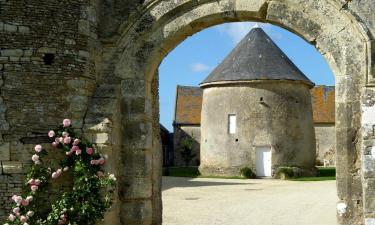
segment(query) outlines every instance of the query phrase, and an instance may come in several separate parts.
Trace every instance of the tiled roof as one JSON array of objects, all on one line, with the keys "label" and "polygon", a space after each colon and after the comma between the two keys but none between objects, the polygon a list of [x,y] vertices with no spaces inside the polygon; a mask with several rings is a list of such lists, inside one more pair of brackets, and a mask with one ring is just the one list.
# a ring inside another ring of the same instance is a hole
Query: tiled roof
[{"label": "tiled roof", "polygon": [[[178,124],[195,125],[199,125],[201,116],[202,99],[203,93],[201,88],[197,87],[178,86],[177,89],[176,99],[175,118],[175,123]],[[331,86],[315,86],[311,91],[312,100],[313,116],[314,123],[335,123],[335,87]]]},{"label": "tiled roof", "polygon": [[335,87],[333,86],[317,86],[311,89],[311,93],[312,99],[313,113],[314,123],[334,123],[335,121]]},{"label": "tiled roof", "polygon": [[175,124],[193,124],[200,125],[201,114],[202,102],[202,97],[203,93],[200,87],[177,86],[176,98],[175,109]]}]

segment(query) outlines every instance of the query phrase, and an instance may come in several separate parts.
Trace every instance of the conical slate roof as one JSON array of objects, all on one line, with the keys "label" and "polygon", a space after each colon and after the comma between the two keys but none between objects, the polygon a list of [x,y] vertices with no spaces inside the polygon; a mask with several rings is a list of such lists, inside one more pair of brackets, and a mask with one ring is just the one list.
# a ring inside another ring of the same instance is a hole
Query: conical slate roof
[{"label": "conical slate roof", "polygon": [[262,80],[292,80],[304,82],[312,86],[314,85],[293,63],[261,28],[257,27],[252,29],[241,41],[223,61],[220,65],[215,68],[211,73],[201,84],[202,87],[210,83],[226,81],[239,81]]}]

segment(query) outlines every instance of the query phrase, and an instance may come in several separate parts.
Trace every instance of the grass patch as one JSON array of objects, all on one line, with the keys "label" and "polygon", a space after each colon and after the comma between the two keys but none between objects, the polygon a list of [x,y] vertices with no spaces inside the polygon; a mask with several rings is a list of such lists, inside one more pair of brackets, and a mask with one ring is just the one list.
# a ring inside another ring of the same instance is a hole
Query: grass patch
[{"label": "grass patch", "polygon": [[318,167],[318,175],[315,177],[302,177],[290,179],[290,180],[295,181],[323,181],[332,180],[336,180],[336,171],[335,167]]},{"label": "grass patch", "polygon": [[195,178],[200,176],[200,174],[198,170],[198,167],[171,167],[167,169],[168,171],[166,174],[166,176],[181,177],[190,177]]},{"label": "grass patch", "polygon": [[[200,175],[198,168],[199,167],[170,167],[168,170],[168,175],[164,176],[181,177],[202,178],[211,178],[232,179],[247,179],[239,176],[228,177],[220,176],[204,176]],[[319,181],[336,180],[336,171],[335,167],[318,167],[318,175],[315,177],[306,177],[292,178],[289,180],[296,181]]]},{"label": "grass patch", "polygon": [[199,167],[169,167],[168,170],[167,174],[164,176],[180,177],[202,178],[212,178],[231,179],[244,179],[243,177],[237,176],[230,177],[220,176],[204,176],[200,175],[198,168]]}]

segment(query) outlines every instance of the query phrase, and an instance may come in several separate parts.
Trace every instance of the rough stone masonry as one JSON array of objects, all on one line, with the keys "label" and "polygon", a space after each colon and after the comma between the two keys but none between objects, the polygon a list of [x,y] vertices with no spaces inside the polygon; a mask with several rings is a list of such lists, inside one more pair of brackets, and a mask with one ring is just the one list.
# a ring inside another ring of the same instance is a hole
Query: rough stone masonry
[{"label": "rough stone masonry", "polygon": [[7,216],[11,194],[20,191],[25,170],[29,164],[33,144],[44,142],[40,136],[59,123],[64,118],[72,118],[76,129],[82,131],[108,158],[107,169],[117,175],[119,182],[116,203],[105,219],[104,224],[161,224],[161,153],[157,125],[158,112],[157,83],[157,68],[164,56],[187,37],[207,27],[225,22],[242,21],[261,21],[279,25],[297,34],[316,47],[327,60],[336,78],[336,115],[337,183],[339,199],[338,220],[340,224],[375,224],[375,59],[375,7],[374,0],[160,0],[44,0],[0,0],[0,163],[0,223]]}]

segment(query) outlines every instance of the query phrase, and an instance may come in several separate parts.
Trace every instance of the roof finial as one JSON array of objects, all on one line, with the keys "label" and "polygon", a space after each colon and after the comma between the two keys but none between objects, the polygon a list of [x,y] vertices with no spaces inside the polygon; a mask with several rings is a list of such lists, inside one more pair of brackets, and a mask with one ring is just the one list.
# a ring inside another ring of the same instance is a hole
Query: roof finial
[{"label": "roof finial", "polygon": [[254,23],[256,24],[252,27],[255,28],[259,28],[259,24],[258,23]]}]

